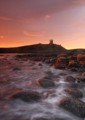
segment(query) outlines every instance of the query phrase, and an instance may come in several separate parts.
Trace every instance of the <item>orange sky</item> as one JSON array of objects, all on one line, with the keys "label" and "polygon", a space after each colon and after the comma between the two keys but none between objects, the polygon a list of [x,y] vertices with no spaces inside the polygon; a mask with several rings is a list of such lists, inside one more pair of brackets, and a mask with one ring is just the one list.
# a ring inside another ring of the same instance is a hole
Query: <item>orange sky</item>
[{"label": "orange sky", "polygon": [[14,47],[18,46],[34,44],[39,43],[48,43],[50,39],[53,39],[56,44],[60,44],[66,48],[68,49],[77,48],[85,48],[85,0],[0,0],[0,47]]}]

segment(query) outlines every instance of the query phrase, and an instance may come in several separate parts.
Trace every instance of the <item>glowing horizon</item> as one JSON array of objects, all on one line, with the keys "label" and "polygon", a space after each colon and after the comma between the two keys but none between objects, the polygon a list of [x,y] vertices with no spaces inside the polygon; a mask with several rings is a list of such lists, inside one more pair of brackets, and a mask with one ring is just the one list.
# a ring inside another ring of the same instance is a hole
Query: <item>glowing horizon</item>
[{"label": "glowing horizon", "polygon": [[15,47],[27,45],[42,43],[45,44],[49,43],[49,39],[53,39],[55,44],[60,44],[67,49],[81,48],[85,48],[85,23],[84,25],[85,19],[85,1],[83,0],[44,0],[46,1],[38,0],[2,0],[4,1],[0,1],[0,46],[1,48],[6,47]]}]

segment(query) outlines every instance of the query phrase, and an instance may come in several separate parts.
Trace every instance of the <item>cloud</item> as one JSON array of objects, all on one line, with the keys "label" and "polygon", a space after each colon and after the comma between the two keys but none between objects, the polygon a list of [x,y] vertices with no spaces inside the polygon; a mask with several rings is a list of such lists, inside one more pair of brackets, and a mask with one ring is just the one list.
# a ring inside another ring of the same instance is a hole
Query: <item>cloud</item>
[{"label": "cloud", "polygon": [[16,19],[28,19],[28,22],[31,18],[33,20],[41,18],[44,18],[44,16],[48,19],[50,15],[55,13],[60,12],[64,10],[66,10],[77,6],[82,5],[85,3],[85,0],[24,0],[26,1],[22,0],[12,0],[6,1],[8,0],[2,0],[4,1],[0,1],[0,14],[4,15],[8,15],[9,17],[9,18],[5,17],[1,17],[1,19],[6,20],[10,20],[10,18],[10,17]]},{"label": "cloud", "polygon": [[25,36],[29,36],[33,37],[34,35],[34,37],[39,36],[43,36],[43,33],[36,31],[25,31],[23,32]]},{"label": "cloud", "polygon": [[49,15],[45,15],[44,19],[46,20],[51,18],[51,16]]},{"label": "cloud", "polygon": [[85,0],[74,0],[73,3],[76,4],[83,5],[84,4],[85,6]]}]

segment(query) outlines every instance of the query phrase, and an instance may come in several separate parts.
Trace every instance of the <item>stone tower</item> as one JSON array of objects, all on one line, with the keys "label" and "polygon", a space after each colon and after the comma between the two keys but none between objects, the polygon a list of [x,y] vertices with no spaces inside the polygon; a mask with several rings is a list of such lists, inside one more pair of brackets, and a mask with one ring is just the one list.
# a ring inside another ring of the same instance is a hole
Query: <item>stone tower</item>
[{"label": "stone tower", "polygon": [[49,44],[52,45],[53,45],[53,39],[52,41],[51,39]]}]

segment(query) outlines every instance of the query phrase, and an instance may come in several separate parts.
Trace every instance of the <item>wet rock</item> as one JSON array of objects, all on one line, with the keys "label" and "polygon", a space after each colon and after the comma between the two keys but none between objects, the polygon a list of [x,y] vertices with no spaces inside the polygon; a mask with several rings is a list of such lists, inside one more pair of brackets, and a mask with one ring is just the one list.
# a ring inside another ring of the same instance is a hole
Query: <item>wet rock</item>
[{"label": "wet rock", "polygon": [[65,57],[59,57],[57,60],[58,63],[64,64],[68,64],[68,59]]},{"label": "wet rock", "polygon": [[83,71],[82,76],[85,77],[85,72],[84,73]]},{"label": "wet rock", "polygon": [[77,89],[67,88],[66,87],[65,92],[74,98],[82,98],[83,97],[83,93],[79,90]]},{"label": "wet rock", "polygon": [[41,63],[37,64],[40,66],[43,66],[43,64]]},{"label": "wet rock", "polygon": [[30,91],[26,92],[21,92],[17,93],[11,97],[14,99],[20,99],[26,102],[36,102],[40,100],[41,99],[41,95],[37,92]]},{"label": "wet rock", "polygon": [[56,91],[54,89],[50,89],[48,90],[47,90],[43,92],[42,93],[43,98],[54,97],[56,96]]},{"label": "wet rock", "polygon": [[17,67],[13,68],[13,71],[20,71],[21,69]]},{"label": "wet rock", "polygon": [[64,109],[79,117],[81,118],[85,118],[85,103],[77,99],[66,97],[68,98],[64,98],[60,101],[59,106]]},{"label": "wet rock", "polygon": [[59,69],[65,69],[65,65],[59,64],[57,63],[53,65],[54,68]]},{"label": "wet rock", "polygon": [[67,82],[75,82],[75,78],[71,76],[65,76],[64,80]]},{"label": "wet rock", "polygon": [[69,86],[68,87],[75,89],[79,88],[79,84],[77,83],[71,83],[67,85]]},{"label": "wet rock", "polygon": [[70,70],[73,72],[78,72],[80,70],[77,68],[71,68]]},{"label": "wet rock", "polygon": [[47,71],[46,73],[47,77],[45,77],[49,79],[54,77],[54,75],[51,71]]},{"label": "wet rock", "polygon": [[5,79],[0,79],[0,84],[8,84],[12,81],[9,79],[4,78]]},{"label": "wet rock", "polygon": [[85,76],[80,76],[76,78],[76,81],[79,83],[83,83],[81,82],[85,83]]},{"label": "wet rock", "polygon": [[77,61],[77,56],[74,56],[72,55],[68,57],[69,59],[69,61]]},{"label": "wet rock", "polygon": [[50,88],[55,86],[55,84],[53,80],[49,77],[44,77],[44,78],[38,81],[41,87],[46,88]]},{"label": "wet rock", "polygon": [[57,57],[56,63],[55,61],[54,67],[58,69],[64,69],[67,65],[69,61],[68,58],[64,57],[59,57],[58,59]]},{"label": "wet rock", "polygon": [[79,68],[80,66],[80,64],[79,63],[72,60],[73,61],[69,61],[69,63],[67,67],[70,69],[73,68]]},{"label": "wet rock", "polygon": [[71,120],[73,119],[67,118],[56,118],[53,120]]},{"label": "wet rock", "polygon": [[[39,118],[35,118],[31,120],[65,120],[67,119],[61,118],[52,118],[54,117],[50,118],[38,117]],[[66,118],[69,120],[72,120],[68,118]]]},{"label": "wet rock", "polygon": [[85,61],[85,55],[81,54],[78,54],[77,56],[77,60],[78,62],[83,61]]},{"label": "wet rock", "polygon": [[[32,120],[30,118],[25,118],[25,117],[20,115],[20,116],[16,116],[12,119],[11,120]],[[9,120],[10,120],[10,119]]]},{"label": "wet rock", "polygon": [[32,119],[34,120],[51,120],[51,119],[40,117],[36,118]]}]

